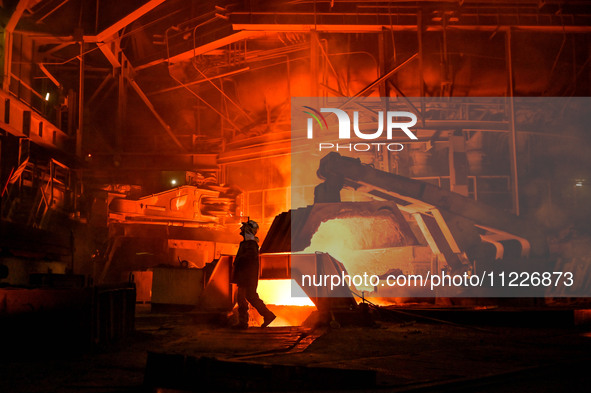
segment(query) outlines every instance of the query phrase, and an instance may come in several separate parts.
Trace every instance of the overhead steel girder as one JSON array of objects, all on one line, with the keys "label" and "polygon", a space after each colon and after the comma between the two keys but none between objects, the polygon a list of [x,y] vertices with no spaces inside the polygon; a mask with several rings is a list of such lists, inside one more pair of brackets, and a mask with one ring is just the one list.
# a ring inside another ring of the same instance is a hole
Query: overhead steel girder
[{"label": "overhead steel girder", "polygon": [[28,6],[29,0],[20,0],[18,3],[14,12],[11,16],[5,28],[5,31],[12,33],[15,29],[22,15],[27,8]]},{"label": "overhead steel girder", "polygon": [[[88,43],[103,42],[107,39],[113,36],[122,29],[140,18],[167,0],[150,0],[145,4],[121,19],[96,35],[87,35],[83,36],[83,40]],[[76,39],[72,36],[63,36],[61,37],[33,32],[20,31],[23,33],[39,42],[41,42],[45,44],[70,42],[75,43]]]},{"label": "overhead steel girder", "polygon": [[113,36],[122,29],[135,21],[166,1],[167,0],[150,0],[148,2],[129,14],[112,25],[101,32],[96,36],[98,42],[101,42]]},{"label": "overhead steel girder", "polygon": [[[113,37],[118,32],[125,27],[134,22],[152,10],[166,1],[167,0],[150,0],[145,4],[121,19],[96,35],[84,35],[82,38],[85,43],[104,43]],[[66,36],[60,37],[32,32],[21,31],[21,33],[26,35],[41,44],[58,44],[63,48],[69,44],[73,44],[77,42],[77,39],[73,36]]]},{"label": "overhead steel girder", "polygon": [[4,30],[4,61],[3,78],[2,87],[5,91],[9,91],[12,57],[12,35],[22,15],[28,6],[29,0],[20,0],[16,7],[16,9],[10,18]]},{"label": "overhead steel girder", "polygon": [[145,64],[139,65],[135,68],[138,71],[155,66],[164,62],[175,63],[188,60],[196,56],[206,54],[227,45],[250,38],[255,38],[265,34],[264,32],[250,31],[238,31],[235,33],[230,35],[208,43],[187,51],[180,53],[169,58],[162,58]]},{"label": "overhead steel girder", "polygon": [[134,71],[131,65],[125,55],[118,46],[118,39],[110,39],[108,43],[101,45],[99,43],[99,48],[114,68],[120,68],[123,73],[122,63],[125,63],[126,72],[125,72],[124,77],[128,80],[130,85],[141,99],[174,142],[183,152],[187,152],[185,148],[172,131],[171,127],[166,122],[157,112],[154,106],[135,80],[128,75],[133,75]]},{"label": "overhead steel girder", "polygon": [[[274,24],[270,23],[262,24],[249,24],[237,23],[232,25],[235,30],[239,30],[243,32],[306,32],[313,30],[320,32],[333,33],[375,33],[385,31],[417,31],[417,25],[388,25],[384,24],[352,25],[325,25],[303,24]],[[450,25],[445,28],[449,30],[482,31],[493,32],[506,31],[510,28],[514,31],[524,31],[554,33],[582,33],[586,34],[591,33],[591,26],[546,26],[528,25],[512,27],[504,26],[458,25]],[[435,25],[425,26],[424,31],[442,31],[444,27]]]},{"label": "overhead steel girder", "polygon": [[[313,30],[321,32],[379,32],[385,30],[404,31],[416,31],[419,24],[417,14],[421,12],[421,6],[414,9],[384,9],[383,12],[376,11],[358,12],[309,12],[294,11],[272,12],[268,11],[252,12],[234,12],[227,14],[235,30],[254,31],[283,32],[287,31],[300,32]],[[591,15],[559,14],[541,12],[537,8],[515,9],[483,13],[481,7],[476,6],[469,8],[464,8],[459,11],[458,21],[445,25],[445,29],[497,31],[509,28],[517,30],[525,30],[564,33],[586,33],[591,32]],[[436,22],[423,26],[426,31],[444,30],[443,24]]]}]

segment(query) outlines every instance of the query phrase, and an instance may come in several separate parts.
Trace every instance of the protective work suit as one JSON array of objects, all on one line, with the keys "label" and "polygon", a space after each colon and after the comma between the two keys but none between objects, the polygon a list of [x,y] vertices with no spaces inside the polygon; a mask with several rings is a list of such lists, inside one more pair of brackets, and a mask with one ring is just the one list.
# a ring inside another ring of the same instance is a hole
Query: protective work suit
[{"label": "protective work suit", "polygon": [[240,235],[245,239],[240,243],[238,251],[234,261],[233,270],[232,282],[237,284],[237,298],[239,318],[239,323],[233,327],[245,330],[248,326],[249,314],[249,302],[265,320],[260,327],[267,327],[276,317],[266,306],[259,296],[257,290],[259,275],[259,253],[258,238],[255,236],[259,227],[257,223],[253,220],[242,223]]}]

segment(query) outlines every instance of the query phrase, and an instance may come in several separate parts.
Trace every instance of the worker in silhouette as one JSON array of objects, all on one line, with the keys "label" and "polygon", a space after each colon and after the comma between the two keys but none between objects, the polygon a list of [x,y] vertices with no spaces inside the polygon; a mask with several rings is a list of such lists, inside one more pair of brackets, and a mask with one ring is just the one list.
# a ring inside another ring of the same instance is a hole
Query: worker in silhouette
[{"label": "worker in silhouette", "polygon": [[234,261],[232,282],[237,284],[237,298],[239,318],[239,323],[233,327],[240,329],[247,329],[249,317],[249,302],[264,319],[261,327],[266,327],[277,317],[266,306],[259,296],[257,290],[259,275],[259,253],[258,238],[256,237],[259,227],[255,221],[249,219],[247,222],[242,223],[240,234],[243,238]]}]

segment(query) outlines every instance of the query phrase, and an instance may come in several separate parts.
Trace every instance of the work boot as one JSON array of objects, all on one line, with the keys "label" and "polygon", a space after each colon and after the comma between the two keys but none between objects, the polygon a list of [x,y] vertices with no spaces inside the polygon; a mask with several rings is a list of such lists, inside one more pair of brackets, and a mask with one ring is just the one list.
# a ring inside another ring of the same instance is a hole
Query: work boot
[{"label": "work boot", "polygon": [[268,326],[276,319],[276,315],[271,312],[268,312],[270,313],[264,316],[264,320],[261,326],[261,328],[264,328]]}]

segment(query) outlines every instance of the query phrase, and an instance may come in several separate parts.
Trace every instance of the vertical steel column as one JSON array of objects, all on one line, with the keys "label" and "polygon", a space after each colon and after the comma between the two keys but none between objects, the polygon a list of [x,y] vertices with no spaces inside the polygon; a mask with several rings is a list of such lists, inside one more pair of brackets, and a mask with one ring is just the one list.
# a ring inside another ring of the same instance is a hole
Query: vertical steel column
[{"label": "vertical steel column", "polygon": [[310,95],[317,98],[319,89],[318,88],[318,65],[319,51],[318,44],[319,46],[318,34],[316,30],[311,30],[310,33],[310,80],[311,78]]},{"label": "vertical steel column", "polygon": [[424,30],[423,21],[423,15],[421,10],[417,14],[417,29],[418,49],[419,71],[419,95],[421,98],[421,118],[424,119],[423,117],[425,113],[425,103],[423,97],[425,96],[424,81],[424,71],[423,36],[423,28]]},{"label": "vertical steel column", "polygon": [[513,69],[512,60],[511,37],[511,28],[508,28],[506,35],[506,42],[505,47],[506,51],[507,87],[508,98],[509,132],[509,143],[512,185],[512,194],[513,210],[516,215],[520,214],[519,198],[518,179],[517,146],[517,141],[515,124],[514,101],[514,90]]},{"label": "vertical steel column", "polygon": [[68,106],[67,111],[67,132],[69,137],[73,137],[77,131],[78,128],[76,124],[77,100],[76,94],[73,89],[69,89],[67,97]]},{"label": "vertical steel column", "polygon": [[10,77],[11,72],[12,54],[12,33],[5,29],[4,34],[4,57],[3,72],[2,89],[7,92],[9,91],[10,87],[11,75]]},{"label": "vertical steel column", "polygon": [[[385,75],[387,71],[386,60],[387,55],[386,51],[385,42],[384,31],[378,33],[378,78],[379,78]],[[379,91],[381,97],[387,97],[387,91],[388,87],[387,81],[385,81],[379,85]]]},{"label": "vertical steel column", "polygon": [[120,66],[118,69],[119,74],[118,87],[118,95],[117,118],[117,124],[115,142],[116,140],[116,151],[118,155],[122,152],[122,145],[124,129],[124,125],[126,116],[127,98],[127,82],[126,78],[127,68],[127,59],[120,56],[121,49],[117,43],[115,55],[120,61]]},{"label": "vertical steel column", "polygon": [[[378,35],[378,59],[379,63],[378,70],[379,73],[378,78],[383,77],[391,67],[390,61],[391,57],[387,45],[387,30],[382,30]],[[380,97],[386,97],[385,104],[385,111],[389,111],[389,106],[390,86],[386,78],[379,86]],[[390,153],[387,149],[383,149],[380,156],[381,167],[380,169],[387,172],[390,172]],[[378,155],[381,153],[375,153]]]},{"label": "vertical steel column", "polygon": [[451,81],[449,69],[448,43],[447,30],[448,15],[444,14],[442,18],[442,39],[443,53],[442,76],[442,83],[440,89],[442,97],[451,96]]},{"label": "vertical steel column", "polygon": [[20,0],[16,6],[14,13],[10,17],[4,29],[4,53],[3,76],[2,87],[4,91],[8,92],[10,89],[12,59],[13,37],[14,31],[22,15],[28,6],[29,0]]},{"label": "vertical steel column", "polygon": [[47,205],[48,209],[49,207],[50,209],[53,204],[54,200],[54,185],[55,169],[55,165],[53,159],[50,162],[49,172],[50,190],[50,195],[49,202]]},{"label": "vertical steel column", "polygon": [[84,113],[84,74],[85,70],[84,49],[84,41],[82,32],[80,32],[80,59],[79,82],[78,112],[78,124],[76,136],[76,154],[78,157],[82,157],[82,141],[83,135]]}]

